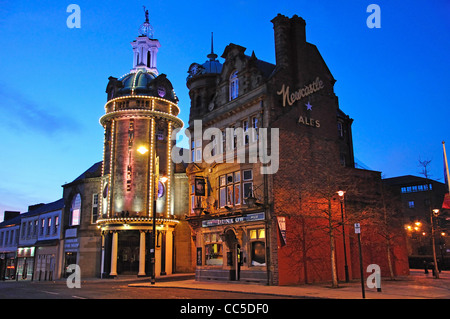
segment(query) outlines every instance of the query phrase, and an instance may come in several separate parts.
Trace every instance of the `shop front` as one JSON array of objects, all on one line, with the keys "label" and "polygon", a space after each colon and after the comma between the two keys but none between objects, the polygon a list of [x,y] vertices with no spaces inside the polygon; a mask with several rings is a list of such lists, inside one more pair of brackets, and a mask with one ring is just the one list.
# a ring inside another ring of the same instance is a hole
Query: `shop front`
[{"label": "shop front", "polygon": [[8,252],[4,253],[0,253],[0,280],[13,280],[15,279],[16,271],[16,252]]},{"label": "shop front", "polygon": [[35,247],[20,247],[17,251],[17,265],[16,280],[33,280],[34,271],[35,257]]},{"label": "shop front", "polygon": [[266,233],[265,212],[257,212],[249,214],[241,214],[237,216],[202,220],[196,229],[197,257],[196,280],[207,280],[240,281],[262,283],[267,282],[266,246]]}]

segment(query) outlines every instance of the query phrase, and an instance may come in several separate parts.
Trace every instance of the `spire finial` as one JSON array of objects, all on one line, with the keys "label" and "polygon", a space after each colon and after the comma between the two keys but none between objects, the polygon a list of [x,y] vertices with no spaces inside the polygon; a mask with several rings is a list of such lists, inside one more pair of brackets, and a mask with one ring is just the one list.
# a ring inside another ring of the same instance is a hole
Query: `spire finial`
[{"label": "spire finial", "polygon": [[143,6],[144,11],[145,15],[145,22],[140,26],[139,31],[139,36],[146,36],[151,39],[153,39],[153,29],[150,23],[149,22],[149,13],[145,6]]},{"label": "spire finial", "polygon": [[211,32],[211,53],[207,55],[207,59],[208,58],[212,61],[213,61],[219,56],[215,54],[213,48],[213,32]]},{"label": "spire finial", "polygon": [[149,16],[148,9],[147,11],[145,6],[143,6],[143,9],[145,14],[145,18],[146,20],[144,21],[148,23],[149,21]]}]

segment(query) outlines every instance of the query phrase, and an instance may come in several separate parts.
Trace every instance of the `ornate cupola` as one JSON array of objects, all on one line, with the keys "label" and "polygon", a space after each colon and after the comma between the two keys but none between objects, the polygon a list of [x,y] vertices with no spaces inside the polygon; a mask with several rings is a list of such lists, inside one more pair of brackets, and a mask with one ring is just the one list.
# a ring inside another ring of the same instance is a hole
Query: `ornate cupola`
[{"label": "ornate cupola", "polygon": [[194,120],[213,110],[215,108],[216,104],[215,100],[217,79],[221,73],[223,65],[217,59],[218,55],[214,53],[213,38],[213,34],[211,34],[211,51],[207,56],[208,60],[202,64],[196,63],[191,64],[188,70],[188,75],[186,84],[188,88],[191,101],[190,116],[189,120],[190,124]]},{"label": "ornate cupola", "polygon": [[158,40],[153,38],[154,36],[154,32],[153,28],[149,22],[148,12],[144,6],[145,16],[145,21],[139,28],[139,36],[131,43],[133,50],[133,70],[144,69],[148,70],[158,76],[157,63],[157,56],[158,50],[161,46]]}]

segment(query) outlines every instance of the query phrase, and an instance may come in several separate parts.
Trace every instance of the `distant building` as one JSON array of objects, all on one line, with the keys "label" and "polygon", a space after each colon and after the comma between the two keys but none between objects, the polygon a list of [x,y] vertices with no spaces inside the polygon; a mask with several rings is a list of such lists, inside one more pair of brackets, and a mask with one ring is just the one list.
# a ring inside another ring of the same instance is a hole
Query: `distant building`
[{"label": "distant building", "polygon": [[[384,184],[389,185],[401,199],[401,206],[403,217],[402,221],[407,233],[408,253],[412,266],[421,267],[424,256],[430,259],[432,254],[431,231],[431,217],[433,209],[439,209],[439,215],[434,218],[437,258],[442,260],[447,259],[450,252],[450,244],[448,235],[450,218],[447,210],[442,208],[445,193],[448,192],[447,186],[443,183],[430,179],[409,175],[383,179]],[[450,260],[445,260],[446,267],[450,267]]]},{"label": "distant building", "polygon": [[[30,206],[29,211],[6,220],[0,224],[0,277],[3,279],[28,280],[54,280],[60,278],[62,257],[60,242],[61,236],[61,220],[64,203],[61,198],[60,200],[46,204],[41,204]],[[6,218],[10,217],[5,213]]]}]

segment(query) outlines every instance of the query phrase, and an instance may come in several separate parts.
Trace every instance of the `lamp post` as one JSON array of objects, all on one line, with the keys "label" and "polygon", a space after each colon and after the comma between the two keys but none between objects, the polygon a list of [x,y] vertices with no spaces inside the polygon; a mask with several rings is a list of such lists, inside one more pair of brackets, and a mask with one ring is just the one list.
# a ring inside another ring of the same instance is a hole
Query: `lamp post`
[{"label": "lamp post", "polygon": [[343,208],[345,191],[340,190],[337,193],[340,199],[341,218],[342,222],[343,243],[344,252],[344,256],[345,266],[344,265],[345,273],[345,281],[348,282],[349,282],[349,276],[347,259],[346,248],[345,230],[344,221],[344,213]]},{"label": "lamp post", "polygon": [[433,254],[434,270],[434,275],[436,279],[439,279],[439,273],[438,269],[436,253],[435,238],[434,220],[433,216],[436,217],[439,215],[439,209],[433,209],[430,217],[431,227],[432,247]]},{"label": "lamp post", "polygon": [[[153,183],[153,190],[147,189],[149,194],[152,190],[153,194],[152,225],[152,229],[151,242],[150,253],[151,275],[151,285],[155,284],[156,280],[156,265],[155,261],[156,241],[156,213],[158,193],[158,186],[160,179],[163,184],[169,179],[166,177],[159,177],[159,158],[156,154],[156,142],[155,144],[155,149],[153,171],[153,177],[152,175]],[[150,150],[144,146],[140,146],[137,150],[139,153],[144,154]],[[150,170],[150,157],[154,154],[149,154],[148,161],[148,167]]]}]

